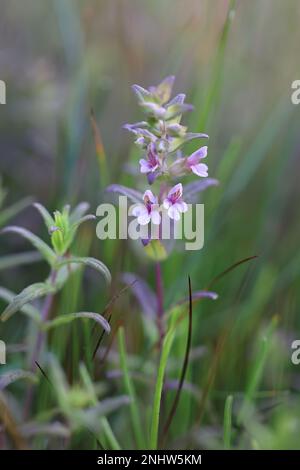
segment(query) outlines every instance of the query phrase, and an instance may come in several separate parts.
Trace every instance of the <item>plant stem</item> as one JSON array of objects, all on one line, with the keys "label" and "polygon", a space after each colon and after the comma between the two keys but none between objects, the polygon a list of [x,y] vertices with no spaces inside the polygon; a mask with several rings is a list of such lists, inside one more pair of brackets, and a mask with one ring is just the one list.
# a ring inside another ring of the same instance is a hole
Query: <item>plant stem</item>
[{"label": "plant stem", "polygon": [[[30,363],[30,370],[34,371],[42,349],[46,337],[46,333],[40,329],[37,334],[36,341],[34,346]],[[42,310],[41,315],[42,325],[46,322],[49,316],[54,298],[53,294],[49,294],[46,298]],[[31,407],[33,398],[33,385],[31,384],[28,390],[25,402],[24,413],[24,418],[28,417],[29,411]],[[57,274],[55,270],[52,270],[50,277],[50,282],[53,284],[56,278],[56,274]]]},{"label": "plant stem", "polygon": [[163,314],[164,314],[163,299],[163,284],[162,277],[161,266],[159,262],[157,262],[155,267],[156,279],[156,284],[157,306],[157,324],[159,335],[159,349],[161,349],[161,347],[164,335]]}]

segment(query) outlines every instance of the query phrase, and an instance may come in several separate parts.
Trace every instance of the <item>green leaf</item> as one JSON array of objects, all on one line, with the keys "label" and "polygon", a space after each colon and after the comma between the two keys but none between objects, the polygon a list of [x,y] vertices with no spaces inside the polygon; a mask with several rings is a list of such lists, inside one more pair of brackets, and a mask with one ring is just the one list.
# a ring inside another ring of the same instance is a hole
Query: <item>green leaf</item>
[{"label": "green leaf", "polygon": [[131,400],[130,403],[131,420],[136,441],[139,449],[145,448],[143,433],[143,429],[140,417],[139,409],[137,403],[137,397],[133,382],[129,372],[128,361],[126,350],[124,328],[120,326],[118,333],[118,340],[120,359],[120,364],[122,372],[123,377],[124,387],[127,393]]},{"label": "green leaf", "polygon": [[72,224],[79,220],[86,212],[89,208],[90,207],[89,203],[85,202],[83,202],[79,204],[71,211],[70,218],[70,223]]},{"label": "green leaf", "polygon": [[231,444],[232,424],[232,411],[233,397],[232,395],[228,395],[225,402],[224,416],[223,433],[224,448],[226,449],[230,449]]},{"label": "green leaf", "polygon": [[0,226],[4,226],[7,222],[21,211],[32,203],[32,199],[33,198],[30,197],[23,199],[20,201],[1,211],[0,218]]},{"label": "green leaf", "polygon": [[39,252],[35,251],[29,251],[27,252],[9,255],[4,256],[0,258],[0,270],[11,268],[22,265],[30,264],[38,262],[42,260],[42,258]]},{"label": "green leaf", "polygon": [[109,324],[105,318],[101,315],[97,313],[91,312],[75,312],[77,313],[66,314],[46,323],[45,328],[46,330],[67,324],[79,318],[87,318],[91,319],[100,324],[107,333],[110,333],[111,329]]},{"label": "green leaf", "polygon": [[170,153],[172,153],[176,151],[182,146],[186,143],[191,141],[195,139],[207,139],[209,135],[202,133],[197,133],[187,132],[184,136],[175,138],[170,142],[169,147],[168,149]]},{"label": "green leaf", "polygon": [[48,230],[53,226],[55,225],[54,218],[53,218],[45,207],[39,203],[33,203],[34,207],[39,211],[48,229]]},{"label": "green leaf", "polygon": [[14,370],[3,374],[0,378],[0,390],[2,390],[8,386],[9,385],[21,379],[25,379],[35,383],[38,381],[37,377],[31,372],[25,371],[20,369],[21,370]]},{"label": "green leaf", "polygon": [[193,109],[193,106],[189,104],[184,104],[186,103],[181,104],[177,103],[179,104],[174,104],[168,107],[167,110],[167,111],[164,117],[165,120],[169,120],[174,118],[179,115],[180,115],[185,112],[190,111]]},{"label": "green leaf", "polygon": [[89,257],[72,257],[64,259],[58,263],[58,267],[65,266],[63,265],[70,264],[82,264],[86,266],[88,266],[102,273],[106,279],[110,284],[111,280],[111,276],[110,272],[104,263],[103,263],[95,258]]},{"label": "green leaf", "polygon": [[54,286],[47,282],[43,283],[36,283],[26,287],[23,291],[13,298],[12,302],[6,307],[1,316],[1,320],[5,321],[18,311],[22,309],[23,306],[32,301],[36,299],[44,296],[51,293],[54,293],[56,290]]},{"label": "green leaf", "polygon": [[144,103],[145,101],[150,102],[154,102],[155,100],[154,96],[147,90],[142,87],[138,85],[134,84],[133,86],[132,84],[132,89],[135,94],[137,97],[140,103]]},{"label": "green leaf", "polygon": [[163,104],[170,100],[171,94],[175,79],[175,76],[171,75],[173,76],[168,76],[160,82],[157,86],[153,87],[150,87],[154,90],[150,89],[159,102]]},{"label": "green leaf", "polygon": [[3,229],[2,229],[0,233],[15,233],[20,235],[32,243],[32,244],[42,255],[45,259],[52,267],[56,260],[56,255],[52,249],[44,242],[38,237],[34,234],[28,230],[24,228],[16,226],[9,226]]},{"label": "green leaf", "polygon": [[51,277],[50,277],[46,280],[53,283],[57,292],[58,291],[64,286],[70,275],[74,273],[79,267],[79,266],[75,264],[72,264],[68,266],[63,266],[58,269],[55,279],[55,282],[51,281]]},{"label": "green leaf", "polygon": [[91,214],[89,214],[82,217],[75,222],[73,223],[71,228],[74,229],[74,228],[76,229],[83,223],[89,220],[93,220],[96,219],[96,216]]},{"label": "green leaf", "polygon": [[172,344],[174,339],[175,333],[173,328],[170,328],[164,339],[161,356],[158,369],[153,402],[152,414],[150,436],[150,449],[153,450],[157,449],[158,441],[158,436],[160,416],[163,385],[166,367]]},{"label": "green leaf", "polygon": [[71,434],[71,430],[66,426],[58,422],[54,422],[49,424],[45,423],[40,424],[36,422],[29,422],[20,426],[20,428],[23,435],[27,438],[38,436],[49,436],[63,438],[70,438]]},{"label": "green leaf", "polygon": [[[23,313],[34,320],[39,323],[41,322],[41,317],[39,312],[36,308],[29,304],[24,306],[19,310]],[[16,294],[9,290],[5,288],[0,287],[0,298],[9,303],[13,301],[16,296]]]}]

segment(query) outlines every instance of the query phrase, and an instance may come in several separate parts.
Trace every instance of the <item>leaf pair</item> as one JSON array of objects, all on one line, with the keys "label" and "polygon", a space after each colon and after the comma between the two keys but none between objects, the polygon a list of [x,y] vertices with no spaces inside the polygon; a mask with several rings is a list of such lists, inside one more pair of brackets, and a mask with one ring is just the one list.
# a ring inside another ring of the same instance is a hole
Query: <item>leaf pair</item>
[{"label": "leaf pair", "polygon": [[[49,278],[44,282],[35,283],[27,287],[17,295],[11,299],[6,294],[6,299],[10,300],[9,304],[1,315],[1,320],[5,321],[18,311],[23,309],[26,305],[32,301],[50,294],[54,294],[62,288],[71,273],[80,265],[88,266],[102,273],[107,281],[110,282],[111,276],[107,267],[100,261],[94,258],[84,257],[69,257],[71,258],[61,260],[57,266],[58,270],[54,281]],[[28,314],[36,320],[36,313],[34,316],[31,311],[28,310],[23,312]],[[103,329],[109,330],[107,324]],[[93,320],[97,321],[96,316]],[[0,291],[0,297],[1,295],[1,289]]]},{"label": "leaf pair", "polygon": [[62,256],[66,253],[73,241],[78,227],[84,222],[88,220],[95,219],[95,215],[84,215],[89,206],[87,203],[81,203],[70,213],[70,206],[66,205],[61,212],[59,211],[55,211],[52,217],[45,207],[38,203],[33,204],[41,214],[50,234],[52,245],[56,254]]}]

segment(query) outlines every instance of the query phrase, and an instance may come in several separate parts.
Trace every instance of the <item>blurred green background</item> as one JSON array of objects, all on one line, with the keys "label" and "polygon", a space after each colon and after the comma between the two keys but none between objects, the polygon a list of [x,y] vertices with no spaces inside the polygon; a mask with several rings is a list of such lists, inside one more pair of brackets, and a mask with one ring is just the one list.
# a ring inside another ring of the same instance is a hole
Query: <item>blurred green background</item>
[{"label": "blurred green background", "polygon": [[[186,252],[180,246],[162,266],[165,291],[165,309],[187,295],[187,279],[190,274],[194,290],[206,288],[212,279],[238,261],[254,255],[259,257],[232,270],[213,285],[220,298],[215,301],[203,300],[194,308],[193,347],[195,354],[188,376],[193,393],[184,389],[168,446],[221,448],[225,397],[233,395],[233,445],[242,448],[300,448],[299,377],[300,366],[291,365],[291,341],[300,338],[298,308],[300,298],[299,203],[300,140],[299,135],[300,108],[291,103],[291,83],[299,78],[300,5],[298,0],[256,0],[231,2],[224,0],[84,0],[10,0],[0,5],[0,79],[7,83],[7,104],[0,107],[0,172],[7,195],[4,207],[29,196],[53,210],[65,204],[88,200],[94,213],[99,203],[112,199],[104,191],[105,185],[115,183],[144,188],[144,182],[126,173],[126,165],[140,157],[130,138],[122,128],[123,123],[142,119],[130,87],[133,82],[148,87],[170,74],[176,74],[175,92],[187,92],[187,101],[194,104],[196,110],[186,118],[192,132],[207,132],[210,136],[208,160],[210,175],[219,179],[220,187],[208,189],[202,197],[205,207],[205,246],[200,252]],[[56,302],[57,312],[86,308],[101,312],[109,299],[121,288],[121,272],[128,271],[146,279],[154,289],[153,265],[143,254],[138,242],[98,241],[93,223],[81,229],[77,250],[101,258],[112,270],[113,282],[110,290],[99,284],[97,275],[87,271],[82,282],[78,274],[69,282]],[[149,362],[149,334],[143,320],[143,309],[128,291],[115,304],[115,324],[121,318],[125,328],[128,352],[135,358]],[[91,331],[72,326],[50,339],[51,348],[60,360],[71,382],[76,379],[78,361],[95,346]],[[0,259],[0,285],[17,292],[30,283],[46,278],[47,269],[42,262],[8,268]],[[1,325],[0,337],[10,344],[24,344],[25,319],[17,315],[11,321]],[[34,209],[28,206],[14,218],[14,224],[23,225],[47,240],[47,233]],[[170,365],[170,377],[178,378],[185,345],[186,325],[181,325]],[[28,245],[18,237],[1,235],[0,256],[26,251]],[[112,424],[125,448],[134,446],[131,436],[126,433],[126,409],[112,417]],[[102,152],[97,153],[91,119],[92,110],[103,142],[106,165],[104,173]],[[103,370],[95,364],[94,379],[105,380],[110,395],[121,391],[118,382],[103,377]],[[253,405],[252,419],[241,425],[238,417],[245,395]],[[139,394],[145,404],[145,417],[151,407],[152,393],[141,380]],[[22,404],[22,386],[14,385],[11,389],[16,399],[16,415]],[[9,366],[22,366],[22,353],[9,354]],[[71,447],[90,447],[89,438],[80,437]],[[146,375],[153,370],[133,361],[138,373]],[[112,358],[106,366],[108,371],[115,366]]]}]

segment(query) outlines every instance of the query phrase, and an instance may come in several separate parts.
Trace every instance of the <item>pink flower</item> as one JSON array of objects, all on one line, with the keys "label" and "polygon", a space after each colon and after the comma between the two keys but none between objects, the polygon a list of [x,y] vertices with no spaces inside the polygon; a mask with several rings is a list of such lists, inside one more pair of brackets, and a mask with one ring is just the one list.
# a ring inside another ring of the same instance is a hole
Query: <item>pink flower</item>
[{"label": "pink flower", "polygon": [[140,225],[147,225],[150,221],[156,225],[160,225],[161,217],[159,213],[159,205],[157,199],[153,194],[151,190],[146,190],[143,197],[144,204],[139,204],[134,207],[132,211],[132,215],[136,217]]},{"label": "pink flower", "polygon": [[164,200],[163,204],[164,208],[168,210],[168,216],[172,219],[176,220],[176,221],[180,219],[180,214],[186,212],[188,209],[187,205],[182,199],[183,188],[181,183],[180,183],[176,185],[169,191],[167,198]]},{"label": "pink flower", "polygon": [[199,149],[190,155],[186,160],[186,164],[187,168],[193,172],[195,174],[201,177],[207,177],[208,175],[208,168],[206,164],[200,163],[199,163],[201,159],[205,158],[207,155],[207,146],[204,146]]},{"label": "pink flower", "polygon": [[155,171],[158,168],[159,164],[158,155],[157,157],[155,146],[152,142],[148,147],[147,152],[147,160],[145,159],[140,159],[139,164],[140,162],[140,169],[141,173],[151,173]]}]

